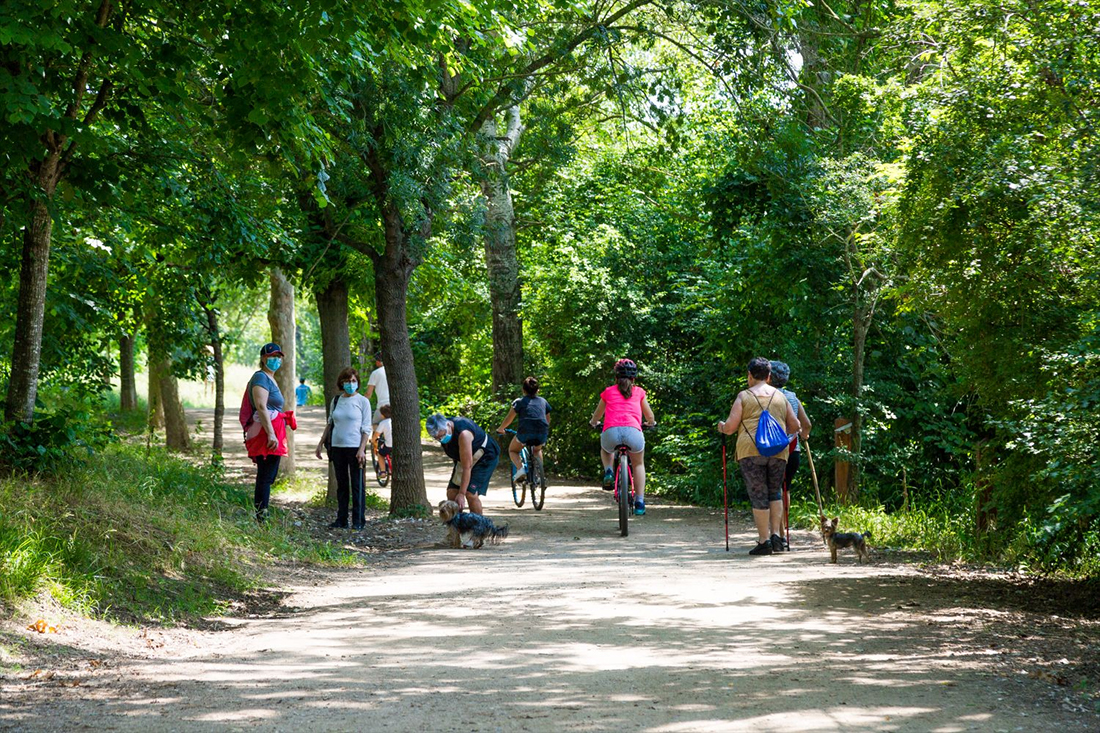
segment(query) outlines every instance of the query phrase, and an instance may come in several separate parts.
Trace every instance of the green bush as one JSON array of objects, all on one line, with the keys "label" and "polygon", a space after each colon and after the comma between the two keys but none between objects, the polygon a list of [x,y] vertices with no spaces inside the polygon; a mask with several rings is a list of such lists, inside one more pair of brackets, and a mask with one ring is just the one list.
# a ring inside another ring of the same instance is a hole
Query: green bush
[{"label": "green bush", "polygon": [[36,411],[33,422],[18,421],[0,426],[0,463],[10,470],[23,471],[34,473],[52,473],[76,460],[88,457],[114,440],[113,431],[98,421],[94,421],[86,411],[59,410],[51,413]]}]

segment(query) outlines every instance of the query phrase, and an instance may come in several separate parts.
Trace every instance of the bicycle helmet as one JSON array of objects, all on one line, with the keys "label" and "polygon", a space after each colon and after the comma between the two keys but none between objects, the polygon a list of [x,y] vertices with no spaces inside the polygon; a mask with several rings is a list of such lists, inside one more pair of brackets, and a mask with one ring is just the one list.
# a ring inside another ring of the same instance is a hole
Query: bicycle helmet
[{"label": "bicycle helmet", "polygon": [[636,378],[638,371],[636,363],[629,359],[625,358],[617,361],[614,368],[615,377],[619,377]]}]

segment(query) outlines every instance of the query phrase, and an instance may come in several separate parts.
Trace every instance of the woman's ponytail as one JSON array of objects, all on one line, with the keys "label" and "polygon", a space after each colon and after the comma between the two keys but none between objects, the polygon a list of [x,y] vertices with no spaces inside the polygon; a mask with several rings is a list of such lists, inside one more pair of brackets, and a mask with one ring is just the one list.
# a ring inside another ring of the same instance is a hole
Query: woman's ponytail
[{"label": "woman's ponytail", "polygon": [[630,399],[633,390],[634,380],[635,379],[628,377],[621,376],[617,378],[617,386],[620,392],[625,399]]}]

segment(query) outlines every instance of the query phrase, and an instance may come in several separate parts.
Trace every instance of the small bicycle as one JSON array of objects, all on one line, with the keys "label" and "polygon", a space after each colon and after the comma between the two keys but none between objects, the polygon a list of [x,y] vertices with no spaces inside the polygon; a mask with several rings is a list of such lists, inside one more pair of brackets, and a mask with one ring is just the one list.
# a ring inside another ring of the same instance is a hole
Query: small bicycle
[{"label": "small bicycle", "polygon": [[[624,444],[620,444],[616,447],[613,462],[614,479],[613,477],[614,496],[618,509],[620,536],[624,537],[628,536],[629,526],[629,518],[634,510],[636,496],[635,492],[634,479],[629,454],[629,447]],[[643,430],[649,430],[656,425],[643,425]],[[596,426],[597,431],[602,433],[602,424]]]},{"label": "small bicycle", "polygon": [[[371,458],[377,483],[382,487],[386,486],[392,474],[392,459],[390,454],[384,455],[376,454],[375,441],[371,441]],[[379,450],[385,446],[384,438],[380,434],[377,441]]]},{"label": "small bicycle", "polygon": [[[529,442],[522,448],[520,453],[521,461],[526,473],[526,477],[517,483],[515,479],[516,469],[514,465],[511,466],[511,482],[513,499],[517,507],[522,507],[525,501],[527,490],[530,489],[532,507],[537,511],[543,508],[547,483],[541,457],[534,452],[533,448],[537,445]],[[514,436],[517,431],[506,428],[505,432]]]}]

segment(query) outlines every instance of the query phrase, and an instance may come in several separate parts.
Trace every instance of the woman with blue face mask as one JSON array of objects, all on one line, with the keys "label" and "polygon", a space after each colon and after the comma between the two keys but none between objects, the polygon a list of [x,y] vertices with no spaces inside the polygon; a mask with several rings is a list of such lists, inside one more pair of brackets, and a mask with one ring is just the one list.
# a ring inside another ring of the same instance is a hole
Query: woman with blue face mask
[{"label": "woman with blue face mask", "polygon": [[362,468],[366,461],[366,447],[372,433],[372,411],[370,401],[359,392],[359,373],[353,368],[349,367],[342,370],[337,378],[338,393],[330,405],[328,422],[315,452],[320,460],[322,448],[330,437],[329,459],[333,465],[337,486],[338,514],[328,528],[348,528],[349,496],[352,516],[352,527],[357,530],[363,529],[365,522],[365,491]]},{"label": "woman with blue face mask", "polygon": [[249,455],[257,467],[254,501],[257,522],[265,521],[270,498],[271,487],[277,477],[281,457],[287,454],[286,428],[295,429],[296,424],[293,412],[284,412],[285,400],[274,378],[276,372],[282,365],[283,353],[279,344],[267,343],[260,350],[260,370],[254,373],[248,384],[248,394],[253,412],[254,424],[258,424],[260,430],[251,438],[246,433],[246,447]]},{"label": "woman with blue face mask", "polygon": [[480,497],[486,494],[490,479],[499,459],[500,449],[496,441],[490,438],[485,431],[469,419],[460,417],[446,417],[435,413],[427,419],[425,427],[429,435],[440,442],[446,455],[455,462],[451,478],[447,487],[447,499],[458,503],[460,508],[468,502],[471,513],[482,514],[482,505]]}]

